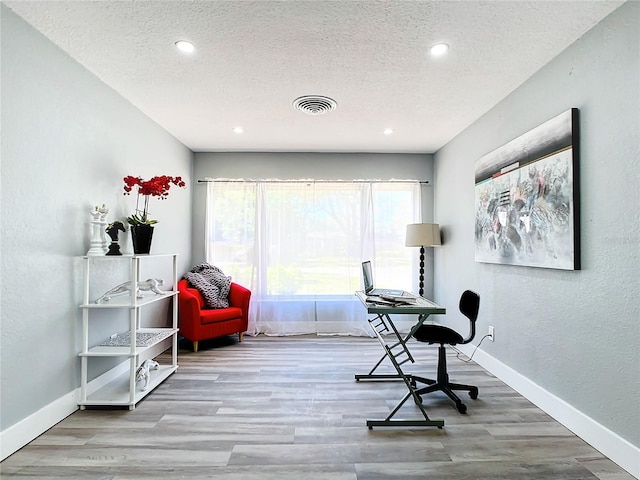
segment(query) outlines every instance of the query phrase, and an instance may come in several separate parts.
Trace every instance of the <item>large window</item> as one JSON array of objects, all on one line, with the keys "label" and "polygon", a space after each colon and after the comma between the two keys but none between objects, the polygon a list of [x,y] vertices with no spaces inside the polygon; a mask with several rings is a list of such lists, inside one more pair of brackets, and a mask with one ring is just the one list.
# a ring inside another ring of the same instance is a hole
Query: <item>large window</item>
[{"label": "large window", "polygon": [[[418,182],[362,182],[284,181],[248,182],[240,181],[209,181],[207,203],[206,253],[207,261],[219,267],[236,282],[248,286],[252,291],[251,333],[307,333],[336,329],[335,333],[352,333],[348,323],[362,320],[354,303],[354,291],[362,288],[361,261],[373,260],[376,284],[411,290],[412,259],[414,251],[403,246],[406,224],[420,221],[420,190]],[[326,323],[319,327],[318,322]]]}]

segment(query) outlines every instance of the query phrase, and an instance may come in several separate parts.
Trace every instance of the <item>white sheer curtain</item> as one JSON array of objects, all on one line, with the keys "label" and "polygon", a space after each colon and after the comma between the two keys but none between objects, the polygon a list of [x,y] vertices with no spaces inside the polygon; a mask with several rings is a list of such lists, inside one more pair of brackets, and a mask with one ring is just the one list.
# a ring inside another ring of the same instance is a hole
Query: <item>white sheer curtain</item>
[{"label": "white sheer curtain", "polygon": [[219,267],[236,282],[252,290],[249,334],[285,335],[315,333],[322,334],[371,335],[365,311],[354,296],[354,291],[362,289],[361,264],[362,260],[372,260],[377,286],[410,289],[413,283],[411,277],[414,250],[404,247],[405,225],[420,221],[420,187],[418,182],[404,182],[252,181],[234,181],[210,180],[208,184],[206,212],[206,260]]}]

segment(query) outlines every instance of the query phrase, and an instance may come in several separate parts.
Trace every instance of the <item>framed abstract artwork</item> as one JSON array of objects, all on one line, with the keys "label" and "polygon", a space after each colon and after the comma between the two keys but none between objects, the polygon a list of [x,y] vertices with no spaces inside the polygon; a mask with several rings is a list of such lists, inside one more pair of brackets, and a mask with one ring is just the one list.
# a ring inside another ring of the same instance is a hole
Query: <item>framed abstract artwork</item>
[{"label": "framed abstract artwork", "polygon": [[482,262],[570,270],[580,270],[579,213],[579,154],[578,109],[572,108],[553,118],[477,160],[475,166],[475,260]]}]

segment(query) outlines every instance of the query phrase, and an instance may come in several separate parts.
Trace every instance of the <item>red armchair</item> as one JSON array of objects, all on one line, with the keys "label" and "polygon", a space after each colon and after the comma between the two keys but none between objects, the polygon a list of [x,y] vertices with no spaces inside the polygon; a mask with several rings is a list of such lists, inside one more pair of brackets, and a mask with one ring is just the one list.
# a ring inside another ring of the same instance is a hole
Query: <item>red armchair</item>
[{"label": "red armchair", "polygon": [[248,314],[251,291],[235,283],[231,283],[229,295],[229,308],[219,309],[211,309],[207,308],[203,298],[199,291],[195,288],[190,287],[187,280],[183,279],[178,282],[178,309],[179,331],[182,336],[193,343],[193,351],[197,353],[199,341],[237,333],[238,333],[240,343],[248,325]]}]

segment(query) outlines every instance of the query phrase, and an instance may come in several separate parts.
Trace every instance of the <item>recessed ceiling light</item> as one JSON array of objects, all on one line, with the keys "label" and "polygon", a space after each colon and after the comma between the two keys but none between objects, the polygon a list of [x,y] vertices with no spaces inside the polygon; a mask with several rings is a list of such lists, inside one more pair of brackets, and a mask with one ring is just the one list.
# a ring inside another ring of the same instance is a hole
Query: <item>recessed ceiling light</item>
[{"label": "recessed ceiling light", "polygon": [[176,42],[175,41],[175,46],[180,50],[186,53],[193,53],[195,49],[195,48],[194,44],[188,41],[184,40],[180,40]]},{"label": "recessed ceiling light", "polygon": [[241,126],[237,126],[233,128],[233,132],[237,134],[242,134],[244,131],[242,127]]},{"label": "recessed ceiling light", "polygon": [[394,130],[390,128],[386,128],[383,132],[384,135],[390,135],[394,133]]},{"label": "recessed ceiling light", "polygon": [[430,51],[433,56],[439,56],[443,55],[448,51],[449,47],[447,44],[443,43],[438,43],[431,47]]}]

